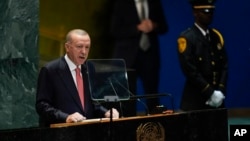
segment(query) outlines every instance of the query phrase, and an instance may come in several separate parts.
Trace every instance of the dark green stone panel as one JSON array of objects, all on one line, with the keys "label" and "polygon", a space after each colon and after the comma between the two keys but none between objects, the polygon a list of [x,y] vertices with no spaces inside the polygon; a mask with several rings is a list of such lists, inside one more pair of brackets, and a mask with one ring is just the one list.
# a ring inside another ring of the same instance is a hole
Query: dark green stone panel
[{"label": "dark green stone panel", "polygon": [[1,0],[0,3],[0,61],[0,129],[6,129],[21,128],[32,127],[37,126],[37,115],[34,108],[35,102],[36,83],[37,79],[38,67],[38,40],[39,36],[38,32],[39,22],[39,0]]}]

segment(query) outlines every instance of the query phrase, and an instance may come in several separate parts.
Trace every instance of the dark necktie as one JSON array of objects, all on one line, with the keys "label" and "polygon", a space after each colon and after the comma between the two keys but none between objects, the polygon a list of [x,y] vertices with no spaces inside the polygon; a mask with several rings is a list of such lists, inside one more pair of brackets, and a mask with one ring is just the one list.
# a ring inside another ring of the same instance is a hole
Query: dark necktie
[{"label": "dark necktie", "polygon": [[206,31],[206,32],[205,36],[208,41],[210,41],[210,38],[209,31]]}]

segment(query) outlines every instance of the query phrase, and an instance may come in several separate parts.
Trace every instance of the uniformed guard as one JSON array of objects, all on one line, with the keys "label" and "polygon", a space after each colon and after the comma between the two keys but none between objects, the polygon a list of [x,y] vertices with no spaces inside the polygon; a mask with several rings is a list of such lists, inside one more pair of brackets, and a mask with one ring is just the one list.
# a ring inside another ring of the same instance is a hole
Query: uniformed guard
[{"label": "uniformed guard", "polygon": [[220,108],[224,107],[224,101],[226,94],[227,70],[227,57],[226,52],[224,46],[224,42],[223,37],[219,31],[208,26],[211,24],[215,8],[215,0],[189,0],[192,7],[194,18],[194,25],[181,33],[177,41],[178,45],[178,54],[181,68],[186,78],[181,101],[181,109],[185,111],[196,110],[208,109],[215,108]]}]

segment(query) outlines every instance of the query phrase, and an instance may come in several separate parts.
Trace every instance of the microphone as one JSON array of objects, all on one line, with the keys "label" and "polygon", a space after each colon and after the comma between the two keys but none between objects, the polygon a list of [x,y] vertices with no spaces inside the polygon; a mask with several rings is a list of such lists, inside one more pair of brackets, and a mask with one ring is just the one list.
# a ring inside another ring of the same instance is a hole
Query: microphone
[{"label": "microphone", "polygon": [[119,106],[121,113],[120,112],[122,118],[123,116],[123,112],[121,102],[119,99],[119,97],[115,88],[114,87],[114,86],[110,78],[108,78],[109,82],[110,86],[111,84],[112,89],[114,92],[117,98],[116,97],[116,101],[119,101]]},{"label": "microphone", "polygon": [[129,98],[135,99],[139,102],[142,103],[142,104],[146,110],[147,111],[147,115],[150,115],[149,112],[148,106],[142,101],[141,102],[141,98],[153,98],[157,97],[162,96],[170,97],[170,102],[172,109],[173,114],[174,112],[174,99],[172,95],[172,94],[165,93],[157,94],[152,94],[137,96],[135,95],[128,89],[115,78],[113,78],[119,85],[129,93],[131,97]]},{"label": "microphone", "polygon": [[[147,116],[151,114],[149,114],[149,109],[147,105],[146,106],[145,102],[141,101],[141,99],[137,98],[136,100],[141,103],[144,107],[146,111],[146,114]],[[131,92],[130,94],[132,94]]]},{"label": "microphone", "polygon": [[88,73],[88,70],[86,64],[82,64],[81,67],[82,72],[84,72]]},{"label": "microphone", "polygon": [[174,99],[172,95],[173,94],[168,94],[164,93],[162,94],[158,94],[158,96],[163,96],[170,97],[170,102],[172,109],[172,113],[174,113]]},{"label": "microphone", "polygon": [[[117,84],[127,91],[128,92],[130,96],[136,97],[136,95],[135,95],[127,88],[122,84],[115,78],[113,78],[117,83]],[[140,98],[136,98],[136,102],[137,101],[142,104],[146,111],[146,115],[151,115],[149,113],[149,109],[147,105],[146,106],[145,102],[141,101],[141,99]],[[111,81],[110,77],[109,80]]]}]

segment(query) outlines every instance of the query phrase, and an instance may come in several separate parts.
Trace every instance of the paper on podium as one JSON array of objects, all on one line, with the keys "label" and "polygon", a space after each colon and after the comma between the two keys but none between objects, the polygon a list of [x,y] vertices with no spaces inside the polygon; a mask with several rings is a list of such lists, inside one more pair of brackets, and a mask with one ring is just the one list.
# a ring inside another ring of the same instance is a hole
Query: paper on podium
[{"label": "paper on podium", "polygon": [[111,119],[109,118],[95,118],[93,119],[88,119],[80,121],[82,122],[94,122],[105,121],[109,121]]}]

